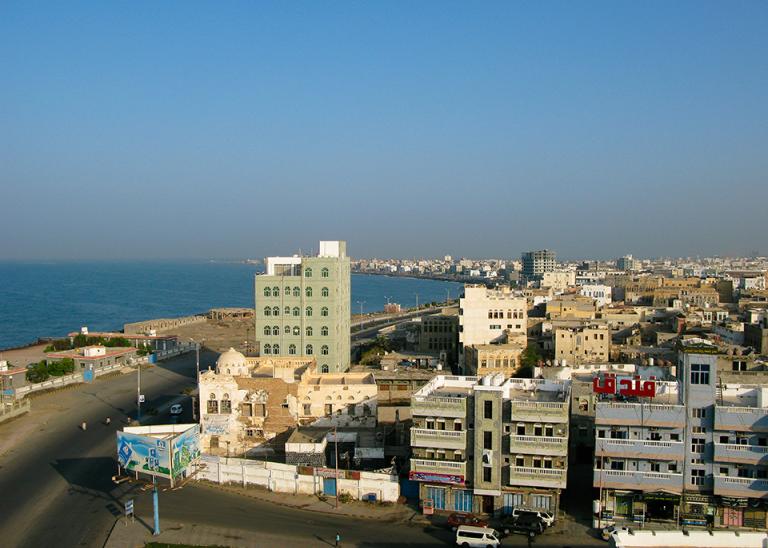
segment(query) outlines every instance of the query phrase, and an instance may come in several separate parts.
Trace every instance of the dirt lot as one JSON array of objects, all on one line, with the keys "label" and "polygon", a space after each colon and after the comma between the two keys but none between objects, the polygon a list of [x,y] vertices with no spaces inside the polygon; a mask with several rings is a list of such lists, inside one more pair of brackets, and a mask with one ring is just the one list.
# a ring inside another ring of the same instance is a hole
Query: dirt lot
[{"label": "dirt lot", "polygon": [[254,324],[253,319],[230,319],[226,320],[207,320],[203,323],[201,322],[165,330],[161,333],[178,335],[181,341],[191,339],[201,342],[206,347],[217,352],[222,352],[232,347],[246,355],[256,355],[257,347],[254,342]]},{"label": "dirt lot", "polygon": [[45,344],[40,344],[19,349],[0,351],[0,359],[8,361],[13,367],[25,367],[31,363],[36,363],[45,358],[44,349],[47,345]]}]

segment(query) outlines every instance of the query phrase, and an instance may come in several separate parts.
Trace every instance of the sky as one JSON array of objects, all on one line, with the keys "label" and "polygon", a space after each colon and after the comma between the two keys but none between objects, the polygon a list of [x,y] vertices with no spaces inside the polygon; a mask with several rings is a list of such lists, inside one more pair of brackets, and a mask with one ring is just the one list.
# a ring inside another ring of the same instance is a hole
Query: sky
[{"label": "sky", "polygon": [[0,1],[0,260],[260,257],[316,249],[319,239],[346,239],[351,257],[485,256],[514,258],[526,249],[551,248],[561,257],[736,255],[756,251],[767,254],[768,152],[768,5],[765,1],[449,2],[44,2]]}]

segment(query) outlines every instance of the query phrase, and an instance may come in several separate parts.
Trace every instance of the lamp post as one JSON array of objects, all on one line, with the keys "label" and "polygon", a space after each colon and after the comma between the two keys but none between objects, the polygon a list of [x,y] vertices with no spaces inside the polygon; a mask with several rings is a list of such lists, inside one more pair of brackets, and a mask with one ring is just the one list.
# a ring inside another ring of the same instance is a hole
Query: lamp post
[{"label": "lamp post", "polygon": [[419,308],[419,296],[418,292],[415,293],[416,303],[416,310],[420,309]]},{"label": "lamp post", "polygon": [[450,302],[450,289],[448,288],[446,288],[446,306],[448,306]]},{"label": "lamp post", "polygon": [[356,301],[360,306],[360,330],[362,330],[364,323],[363,309],[363,305],[366,304],[366,301]]}]

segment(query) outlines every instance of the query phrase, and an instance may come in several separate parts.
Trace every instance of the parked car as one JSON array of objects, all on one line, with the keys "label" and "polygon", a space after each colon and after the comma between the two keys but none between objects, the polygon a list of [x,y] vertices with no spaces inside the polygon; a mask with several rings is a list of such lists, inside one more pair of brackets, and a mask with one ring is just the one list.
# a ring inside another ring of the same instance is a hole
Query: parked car
[{"label": "parked car", "polygon": [[527,514],[516,517],[508,516],[502,520],[500,529],[506,536],[512,533],[539,534],[543,533],[546,527],[542,521],[534,515]]},{"label": "parked car", "polygon": [[630,531],[630,528],[626,526],[620,526],[612,525],[606,527],[602,529],[601,535],[602,539],[608,541],[612,536],[620,531]]},{"label": "parked car", "polygon": [[459,527],[463,525],[468,525],[478,527],[488,527],[488,522],[472,514],[464,513],[454,513],[448,516],[448,526],[454,531]]},{"label": "parked car", "polygon": [[456,533],[456,544],[465,548],[475,547],[480,548],[492,547],[500,545],[500,535],[492,528],[463,525],[457,528]]},{"label": "parked car", "polygon": [[170,414],[173,415],[181,415],[183,411],[183,408],[181,404],[175,404],[170,407]]},{"label": "parked car", "polygon": [[551,527],[554,523],[555,519],[554,514],[545,511],[531,510],[517,507],[512,509],[512,516],[517,517],[524,515],[532,515],[538,517],[546,527]]}]

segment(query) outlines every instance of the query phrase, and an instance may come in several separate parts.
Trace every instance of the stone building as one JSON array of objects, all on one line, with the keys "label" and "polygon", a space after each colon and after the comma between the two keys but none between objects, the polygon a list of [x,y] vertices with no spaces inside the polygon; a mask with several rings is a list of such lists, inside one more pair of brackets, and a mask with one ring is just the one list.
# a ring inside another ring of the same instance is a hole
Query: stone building
[{"label": "stone building", "polygon": [[606,324],[590,323],[581,326],[568,328],[564,327],[554,329],[554,341],[555,359],[561,362],[565,360],[571,364],[605,362],[610,360],[611,332]]}]

